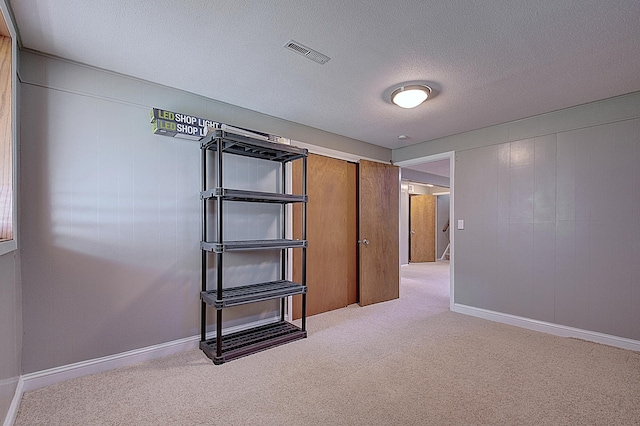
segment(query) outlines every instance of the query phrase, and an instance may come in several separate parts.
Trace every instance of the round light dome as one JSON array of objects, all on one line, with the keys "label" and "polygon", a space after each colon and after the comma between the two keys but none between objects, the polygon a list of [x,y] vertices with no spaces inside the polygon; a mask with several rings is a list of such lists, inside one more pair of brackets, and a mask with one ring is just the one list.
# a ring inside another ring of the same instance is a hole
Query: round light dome
[{"label": "round light dome", "polygon": [[410,85],[406,86],[402,86],[392,92],[391,97],[391,101],[395,104],[403,108],[414,108],[426,101],[431,93],[431,87],[424,85]]}]

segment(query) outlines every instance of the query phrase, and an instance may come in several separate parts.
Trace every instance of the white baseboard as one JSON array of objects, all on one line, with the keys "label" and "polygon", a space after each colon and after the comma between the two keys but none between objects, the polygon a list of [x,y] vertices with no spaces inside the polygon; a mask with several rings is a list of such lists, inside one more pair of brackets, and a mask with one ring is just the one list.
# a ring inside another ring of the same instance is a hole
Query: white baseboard
[{"label": "white baseboard", "polygon": [[195,336],[174,341],[138,349],[99,358],[79,362],[23,375],[24,387],[25,392],[41,388],[56,383],[125,366],[166,356],[192,349],[197,348],[199,338]]},{"label": "white baseboard", "polygon": [[612,346],[635,351],[640,351],[640,341],[572,327],[507,314],[455,303],[453,307],[452,311],[476,317],[527,329],[546,333],[562,337],[571,337]]},{"label": "white baseboard", "polygon": [[4,426],[13,426],[14,423],[17,416],[20,404],[24,390],[24,382],[21,376],[17,381],[17,386],[6,416],[3,423]]},{"label": "white baseboard", "polygon": [[[199,347],[200,335],[138,349],[103,357],[79,362],[23,375],[20,379],[23,383],[22,393],[64,381],[88,375],[102,372],[179,353]],[[266,319],[246,324],[225,328],[224,333],[231,333],[266,324],[273,322],[273,319]],[[215,337],[215,333],[207,333],[207,339]]]}]

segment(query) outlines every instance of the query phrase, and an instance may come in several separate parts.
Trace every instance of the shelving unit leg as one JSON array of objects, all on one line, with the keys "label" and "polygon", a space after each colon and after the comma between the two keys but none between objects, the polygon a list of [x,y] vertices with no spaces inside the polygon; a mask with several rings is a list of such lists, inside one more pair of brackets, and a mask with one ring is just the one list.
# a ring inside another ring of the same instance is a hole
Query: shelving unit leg
[{"label": "shelving unit leg", "polygon": [[[280,278],[283,279],[287,276],[288,256],[289,250],[281,250],[280,271]],[[287,237],[287,208],[285,204],[281,204],[281,238],[286,239]],[[283,162],[280,166],[281,172],[281,184],[282,186],[281,191],[286,193],[287,181],[287,166]],[[285,316],[286,298],[282,298],[280,305],[280,320],[285,322]]]},{"label": "shelving unit leg", "polygon": [[[302,207],[302,239],[306,241],[307,239],[307,205],[305,202]],[[303,163],[302,172],[302,193],[307,195],[307,157],[302,158]],[[301,273],[302,285],[306,286],[306,276],[307,272],[306,267],[306,253],[307,249],[305,246],[302,250],[302,258]],[[306,293],[302,295],[302,331],[306,331]]]},{"label": "shelving unit leg", "polygon": [[[216,271],[217,299],[222,301],[223,291],[223,257],[222,253],[216,253]],[[224,242],[223,236],[223,202],[222,197],[217,197],[216,201],[217,215],[216,213],[217,234],[216,236],[218,245]],[[216,315],[216,354],[218,358],[222,358],[222,310],[217,308]],[[217,145],[216,156],[217,166],[216,170],[217,174],[216,179],[216,187],[221,189],[223,181],[223,163],[222,142]]]},{"label": "shelving unit leg", "polygon": [[[201,259],[201,287],[202,291],[207,291],[207,253],[202,250]],[[202,241],[207,241],[207,223],[206,219],[207,211],[207,201],[203,199],[201,201],[201,221]],[[203,147],[201,150],[201,175],[202,179],[201,184],[202,191],[206,190],[207,183],[206,160],[207,150]],[[206,303],[202,300],[201,305],[200,325],[201,331],[200,341],[203,342],[206,340],[206,311],[207,307]]]}]

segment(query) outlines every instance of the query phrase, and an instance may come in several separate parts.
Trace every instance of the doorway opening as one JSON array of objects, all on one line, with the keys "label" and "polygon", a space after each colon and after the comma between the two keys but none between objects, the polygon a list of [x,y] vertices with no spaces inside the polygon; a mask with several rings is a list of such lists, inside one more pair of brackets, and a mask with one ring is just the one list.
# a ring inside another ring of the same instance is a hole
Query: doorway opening
[{"label": "doorway opening", "polygon": [[423,283],[433,289],[435,297],[447,296],[450,310],[454,302],[454,282],[453,277],[454,249],[454,232],[450,226],[454,217],[454,152],[440,154],[394,163],[401,167],[402,176],[400,222],[400,246],[401,274]]},{"label": "doorway opening", "polygon": [[402,183],[408,194],[408,240],[406,249],[408,253],[408,263],[428,262],[449,259],[450,255],[449,232],[449,218],[450,192],[448,187],[440,187],[429,184],[409,183]]}]

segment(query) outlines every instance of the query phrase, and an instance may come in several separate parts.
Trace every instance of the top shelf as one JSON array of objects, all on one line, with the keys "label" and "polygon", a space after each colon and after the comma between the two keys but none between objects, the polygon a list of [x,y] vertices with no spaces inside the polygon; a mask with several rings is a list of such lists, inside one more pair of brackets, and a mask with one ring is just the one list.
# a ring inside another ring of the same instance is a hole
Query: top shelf
[{"label": "top shelf", "polygon": [[232,133],[222,130],[215,130],[201,141],[201,148],[216,150],[220,144],[223,152],[249,157],[269,160],[284,163],[308,156],[308,150],[289,145],[282,144],[248,137]]}]

